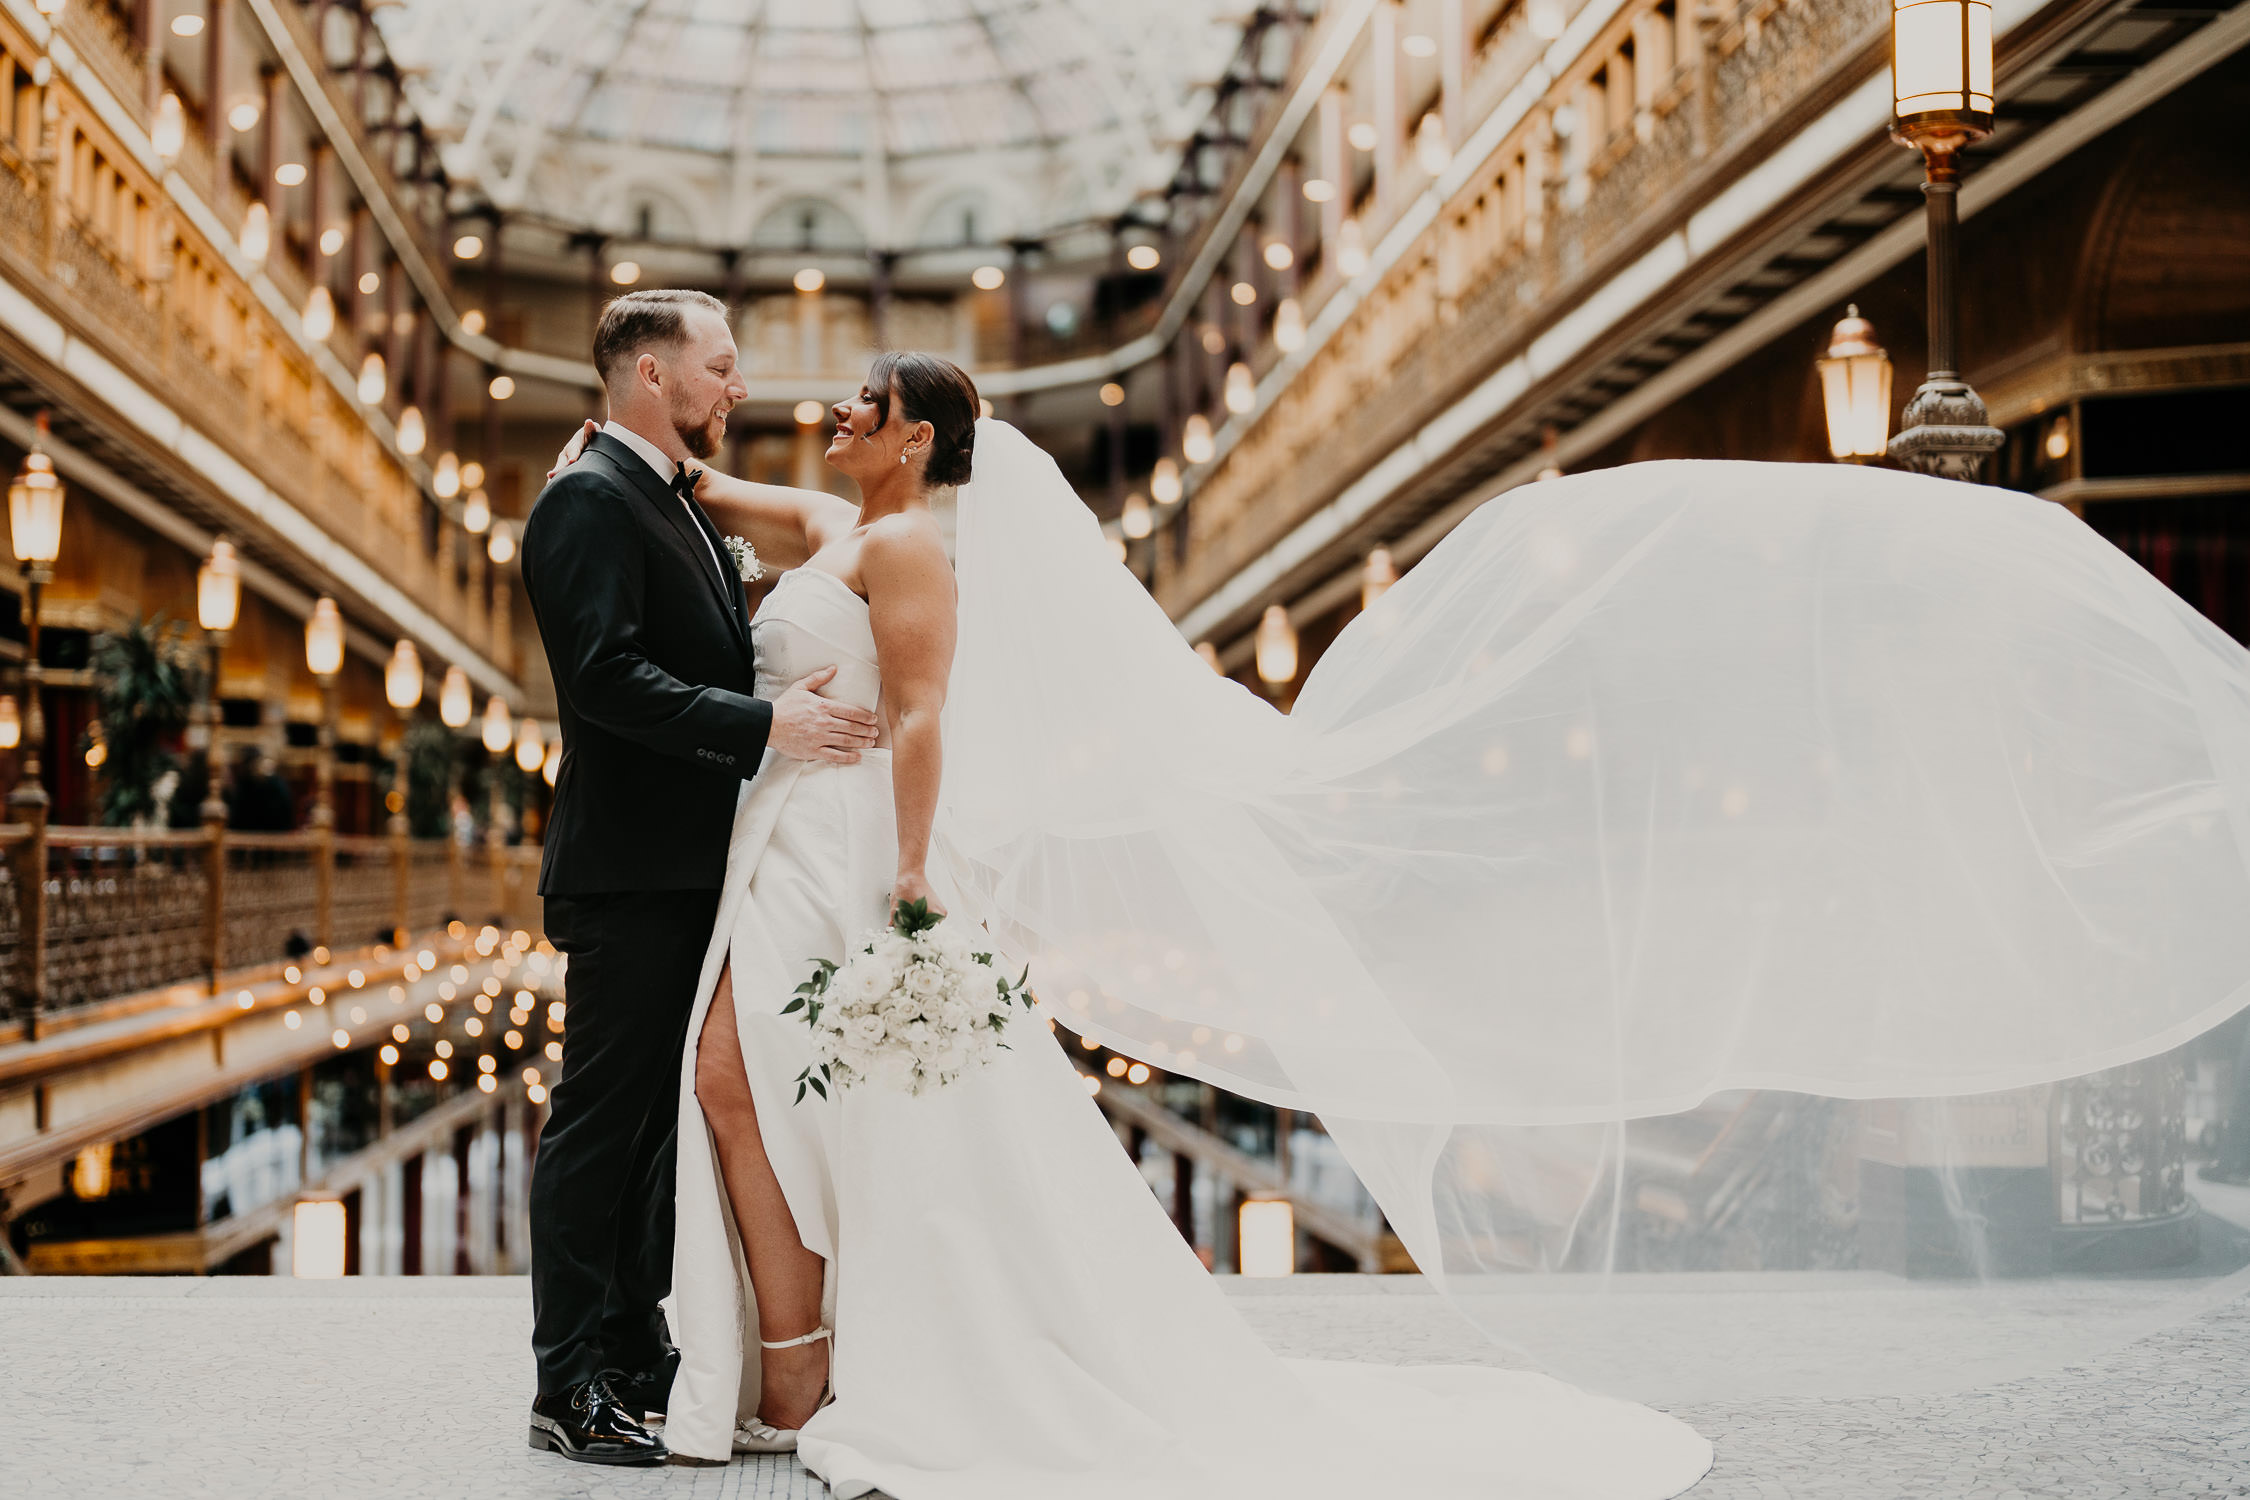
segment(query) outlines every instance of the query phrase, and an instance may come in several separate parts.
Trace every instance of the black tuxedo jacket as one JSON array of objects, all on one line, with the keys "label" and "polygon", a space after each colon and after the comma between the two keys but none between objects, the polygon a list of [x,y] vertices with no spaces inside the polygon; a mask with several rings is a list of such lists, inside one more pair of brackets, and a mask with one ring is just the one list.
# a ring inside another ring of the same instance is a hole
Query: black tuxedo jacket
[{"label": "black tuxedo jacket", "polygon": [[756,774],[770,729],[771,705],[757,697],[748,610],[719,535],[699,506],[683,503],[635,452],[606,434],[596,434],[581,458],[546,486],[525,525],[521,569],[557,691],[563,748],[538,887],[542,895],[719,888],[723,875],[740,782]]}]

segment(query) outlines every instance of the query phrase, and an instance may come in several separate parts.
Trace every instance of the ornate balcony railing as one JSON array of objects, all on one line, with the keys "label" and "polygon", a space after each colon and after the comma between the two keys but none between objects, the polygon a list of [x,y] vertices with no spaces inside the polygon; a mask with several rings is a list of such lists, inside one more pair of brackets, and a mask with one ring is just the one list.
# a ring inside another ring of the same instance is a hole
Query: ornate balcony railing
[{"label": "ornate balcony railing", "polygon": [[[348,302],[334,341],[335,365],[301,342],[293,321],[270,307],[267,296],[300,307],[311,287],[278,226],[262,269],[271,293],[246,280],[232,251],[205,235],[210,222],[185,209],[111,130],[108,119],[0,22],[0,273],[47,305],[81,338],[225,452],[227,457],[385,575],[440,623],[480,650],[502,650],[483,605],[444,584],[424,538],[422,476],[383,442],[378,421],[335,378],[369,350],[383,351],[392,366],[393,401],[412,399],[432,378],[416,372],[422,334]],[[141,114],[141,95],[108,75],[139,55],[102,8],[73,6],[66,14],[88,64],[129,116]],[[214,175],[200,143],[178,160],[182,179],[227,236],[249,208],[248,189],[229,172]],[[427,319],[425,312],[400,312],[397,319]]]},{"label": "ornate balcony railing", "polygon": [[0,824],[0,980],[28,1039],[59,1015],[117,997],[185,984],[218,994],[223,974],[279,964],[294,951],[400,943],[458,919],[538,932],[537,847],[333,835],[324,832],[238,833],[225,830],[147,832],[33,824]]},{"label": "ornate balcony railing", "polygon": [[[1762,139],[1878,64],[1890,10],[1883,0],[1761,0],[1699,8],[1670,0],[1627,0],[1496,144],[1270,405],[1248,417],[1192,491],[1185,554],[1159,548],[1158,596],[1177,617],[1430,421],[1433,412],[1519,352],[1558,315],[1639,255],[1714,191],[1758,163]],[[1493,69],[1510,68],[1516,76],[1471,79],[1474,96],[1500,100],[1541,55],[1502,36],[1486,49]],[[1366,239],[1378,243],[1388,217],[1409,207],[1405,198],[1378,205]]]}]

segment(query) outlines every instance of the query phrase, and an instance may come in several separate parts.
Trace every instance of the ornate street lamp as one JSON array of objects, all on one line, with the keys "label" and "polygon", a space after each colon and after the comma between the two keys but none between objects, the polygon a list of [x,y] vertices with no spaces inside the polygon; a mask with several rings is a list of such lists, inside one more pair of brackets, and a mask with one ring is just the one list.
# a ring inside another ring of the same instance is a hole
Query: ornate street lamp
[{"label": "ornate street lamp", "polygon": [[1150,476],[1150,491],[1152,499],[1159,505],[1166,506],[1177,504],[1184,494],[1184,486],[1177,463],[1168,456],[1157,460]]},{"label": "ornate street lamp", "polygon": [[390,805],[388,827],[392,835],[403,836],[407,831],[406,812],[406,751],[405,732],[423,695],[423,670],[418,650],[411,640],[400,638],[385,670],[385,696],[397,716],[401,735],[399,754],[394,758],[391,789],[386,800]]},{"label": "ornate street lamp", "polygon": [[1885,455],[1890,413],[1892,366],[1887,354],[1875,342],[1873,328],[1853,304],[1833,329],[1830,346],[1816,364],[1822,387],[1832,457],[1842,461],[1865,462]]},{"label": "ornate street lamp", "polygon": [[240,252],[254,267],[262,266],[269,252],[271,236],[271,221],[269,212],[264,202],[253,202],[246,209],[238,240]]},{"label": "ornate street lamp", "polygon": [[185,146],[186,130],[184,108],[178,95],[168,90],[162,95],[150,133],[151,145],[163,166],[169,168],[180,156]]},{"label": "ornate street lamp", "polygon": [[1188,416],[1183,424],[1182,437],[1183,456],[1190,465],[1209,463],[1215,454],[1215,437],[1208,418],[1201,411]]},{"label": "ornate street lamp", "polygon": [[441,685],[439,704],[440,719],[449,729],[460,730],[467,725],[473,713],[472,698],[465,670],[457,664],[448,667]]},{"label": "ornate street lamp", "polygon": [[1928,375],[1904,409],[1904,428],[1888,445],[1889,456],[1907,468],[1943,477],[1974,481],[1986,456],[2001,446],[2004,434],[1990,425],[1984,405],[1957,370],[1957,231],[1960,152],[1994,128],[1992,14],[1987,0],[1893,0],[1894,140],[1922,151],[1926,172],[1929,346]]},{"label": "ornate street lamp", "polygon": [[223,653],[228,635],[238,622],[240,591],[239,565],[234,547],[223,538],[214,539],[210,553],[197,572],[197,617],[205,636],[207,663],[206,693],[202,711],[206,727],[206,795],[199,812],[206,825],[224,825],[229,814],[220,790],[218,732],[219,725],[218,692]]},{"label": "ornate street lamp", "polygon": [[314,343],[324,342],[334,333],[336,322],[336,312],[333,296],[325,285],[316,285],[309,291],[301,317],[302,329],[305,337]]},{"label": "ornate street lamp", "polygon": [[512,739],[512,722],[507,703],[495,693],[489,699],[482,723],[481,738],[486,751],[497,756],[508,749]]},{"label": "ornate street lamp", "polygon": [[1298,637],[1285,608],[1277,603],[1266,608],[1255,633],[1255,658],[1257,674],[1270,688],[1279,689],[1296,679],[1298,664]]},{"label": "ornate street lamp", "polygon": [[37,419],[38,436],[8,490],[12,546],[24,575],[26,643],[22,675],[24,706],[23,761],[18,781],[8,800],[18,822],[35,807],[42,821],[49,800],[39,777],[45,729],[41,699],[43,675],[39,657],[41,594],[59,554],[65,491],[41,445],[49,431],[47,413],[41,412]]},{"label": "ornate street lamp", "polygon": [[527,716],[521,720],[516,734],[514,754],[518,769],[528,775],[539,771],[545,759],[545,749],[541,726],[538,720]]},{"label": "ornate street lamp", "polygon": [[343,662],[344,646],[343,623],[333,598],[321,596],[307,622],[305,640],[307,666],[320,685],[323,705],[316,776],[316,795],[311,817],[314,829],[331,830],[335,822],[333,793],[337,706],[337,678]]},{"label": "ornate street lamp", "polygon": [[1370,609],[1398,580],[1399,574],[1391,553],[1387,547],[1378,546],[1370,551],[1364,561],[1361,573],[1361,607],[1363,611]]}]

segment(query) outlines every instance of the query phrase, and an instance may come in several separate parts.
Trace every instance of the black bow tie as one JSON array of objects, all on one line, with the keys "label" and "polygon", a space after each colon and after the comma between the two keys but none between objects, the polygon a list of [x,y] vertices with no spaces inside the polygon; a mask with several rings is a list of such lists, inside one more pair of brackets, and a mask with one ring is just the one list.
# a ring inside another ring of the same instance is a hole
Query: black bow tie
[{"label": "black bow tie", "polygon": [[701,470],[693,468],[683,461],[679,464],[672,488],[676,494],[684,499],[692,498]]}]

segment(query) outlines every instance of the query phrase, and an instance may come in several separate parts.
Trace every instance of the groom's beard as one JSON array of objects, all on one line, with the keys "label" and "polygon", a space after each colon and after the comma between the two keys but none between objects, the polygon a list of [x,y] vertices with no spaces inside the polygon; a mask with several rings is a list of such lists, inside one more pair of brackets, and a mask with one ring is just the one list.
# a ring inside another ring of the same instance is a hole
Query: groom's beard
[{"label": "groom's beard", "polygon": [[690,454],[698,459],[709,459],[718,450],[719,434],[714,431],[715,426],[723,431],[723,425],[706,419],[690,425],[676,416],[673,423],[677,435]]}]

